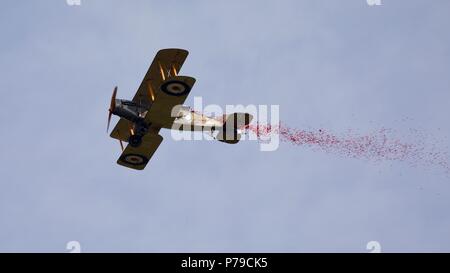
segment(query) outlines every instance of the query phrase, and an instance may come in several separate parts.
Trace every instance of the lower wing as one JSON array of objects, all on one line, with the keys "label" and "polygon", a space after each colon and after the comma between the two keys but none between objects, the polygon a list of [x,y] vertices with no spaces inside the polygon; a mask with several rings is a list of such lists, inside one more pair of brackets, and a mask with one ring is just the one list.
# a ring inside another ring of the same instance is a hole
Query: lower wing
[{"label": "lower wing", "polygon": [[162,136],[158,134],[146,134],[142,140],[142,144],[138,147],[133,147],[129,144],[122,153],[117,162],[120,165],[134,169],[139,170],[143,170],[163,140]]}]

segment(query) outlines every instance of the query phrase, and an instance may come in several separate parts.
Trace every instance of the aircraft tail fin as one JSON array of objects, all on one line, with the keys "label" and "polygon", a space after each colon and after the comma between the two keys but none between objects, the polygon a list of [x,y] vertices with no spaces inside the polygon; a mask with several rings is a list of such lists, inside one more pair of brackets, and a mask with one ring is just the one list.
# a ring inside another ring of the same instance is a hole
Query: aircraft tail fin
[{"label": "aircraft tail fin", "polygon": [[243,128],[250,123],[253,117],[250,113],[234,113],[233,114],[227,115],[226,119],[219,133],[216,137],[217,140],[226,143],[231,144],[235,144],[239,142],[241,135],[238,130]]}]

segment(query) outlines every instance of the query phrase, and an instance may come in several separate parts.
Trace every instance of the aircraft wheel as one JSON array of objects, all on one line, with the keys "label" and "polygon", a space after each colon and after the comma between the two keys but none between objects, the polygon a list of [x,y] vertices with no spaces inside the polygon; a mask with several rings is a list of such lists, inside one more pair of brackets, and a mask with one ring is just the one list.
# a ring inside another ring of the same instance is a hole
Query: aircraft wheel
[{"label": "aircraft wheel", "polygon": [[133,147],[139,147],[141,145],[142,141],[142,137],[137,135],[131,135],[128,142],[129,142],[129,144]]},{"label": "aircraft wheel", "polygon": [[161,86],[161,90],[167,94],[173,96],[182,96],[190,92],[190,87],[185,83],[181,81],[175,80],[169,80],[169,81],[165,83]]},{"label": "aircraft wheel", "polygon": [[137,130],[137,134],[140,135],[144,135],[148,132],[148,128],[143,126],[142,127],[138,127]]}]

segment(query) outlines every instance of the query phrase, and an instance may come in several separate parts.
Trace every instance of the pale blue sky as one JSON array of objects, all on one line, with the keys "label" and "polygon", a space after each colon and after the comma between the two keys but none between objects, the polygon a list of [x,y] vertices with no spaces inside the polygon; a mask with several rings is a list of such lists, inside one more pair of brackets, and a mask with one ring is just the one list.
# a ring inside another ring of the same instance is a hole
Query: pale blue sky
[{"label": "pale blue sky", "polygon": [[118,84],[120,98],[132,98],[157,50],[169,47],[185,48],[191,52],[181,73],[195,77],[197,82],[187,103],[192,103],[194,96],[202,96],[205,103],[226,104],[279,104],[283,122],[301,128],[326,128],[338,133],[351,128],[363,133],[382,127],[395,128],[402,133],[414,127],[442,140],[444,149],[450,135],[449,115],[450,21],[450,2],[446,0],[383,0],[383,6],[369,7],[365,0],[199,1],[153,1],[83,0],[80,7],[69,7],[64,0],[30,1],[2,1],[0,12],[0,120],[2,124],[0,150],[0,251],[64,252],[67,241],[78,240],[84,252],[187,252],[191,251],[364,252],[368,241],[378,240],[384,251],[450,251],[450,178],[438,168],[413,167],[401,162],[365,162],[283,143],[276,152],[262,153],[257,143],[247,141],[233,146],[215,142],[174,142],[167,131],[162,133],[165,140],[145,170],[138,173],[115,164],[120,152],[119,145],[105,133],[109,100],[113,87]]}]

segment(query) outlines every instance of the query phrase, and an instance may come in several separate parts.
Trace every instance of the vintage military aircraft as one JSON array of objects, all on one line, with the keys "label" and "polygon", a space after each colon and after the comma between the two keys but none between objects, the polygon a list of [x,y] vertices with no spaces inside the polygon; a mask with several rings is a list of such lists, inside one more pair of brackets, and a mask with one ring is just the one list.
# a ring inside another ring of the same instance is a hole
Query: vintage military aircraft
[{"label": "vintage military aircraft", "polygon": [[[232,144],[239,142],[241,136],[238,130],[251,122],[252,115],[245,113],[233,113],[219,118],[206,116],[193,110],[189,107],[183,105],[195,82],[194,78],[178,74],[189,52],[182,49],[162,49],[156,55],[136,93],[132,100],[116,99],[117,87],[115,87],[112,96],[109,111],[107,131],[108,131],[112,115],[118,115],[120,119],[111,133],[111,137],[119,140],[123,152],[116,163],[134,169],[143,170],[163,139],[159,132],[161,128],[196,131],[202,131],[210,133],[219,141]],[[128,143],[127,148],[123,148],[123,141]]]}]

